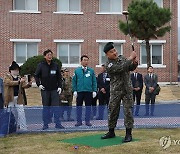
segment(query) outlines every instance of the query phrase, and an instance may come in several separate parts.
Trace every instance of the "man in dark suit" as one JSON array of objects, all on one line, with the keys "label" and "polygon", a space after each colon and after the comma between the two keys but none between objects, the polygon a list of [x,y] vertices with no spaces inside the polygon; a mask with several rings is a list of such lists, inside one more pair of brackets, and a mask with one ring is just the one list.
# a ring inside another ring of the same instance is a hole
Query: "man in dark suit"
[{"label": "man in dark suit", "polygon": [[131,79],[133,88],[133,97],[134,103],[136,100],[136,105],[135,116],[138,116],[139,115],[139,111],[141,98],[143,86],[143,79],[142,74],[138,73],[138,72],[137,68],[136,68],[131,75]]},{"label": "man in dark suit", "polygon": [[145,94],[146,112],[145,116],[148,116],[149,114],[149,104],[151,100],[151,116],[155,115],[154,114],[154,109],[155,99],[156,95],[154,91],[157,86],[158,78],[158,76],[157,75],[153,73],[153,67],[151,66],[150,65],[147,69],[148,73],[149,74],[145,75],[144,79],[145,87],[146,85]]},{"label": "man in dark suit", "polygon": [[105,65],[102,65],[102,69],[100,74],[98,75],[97,79],[98,95],[99,102],[99,106],[98,110],[99,114],[97,118],[97,120],[102,120],[103,118],[105,106],[109,104],[110,92],[110,80],[109,76],[105,70]]}]

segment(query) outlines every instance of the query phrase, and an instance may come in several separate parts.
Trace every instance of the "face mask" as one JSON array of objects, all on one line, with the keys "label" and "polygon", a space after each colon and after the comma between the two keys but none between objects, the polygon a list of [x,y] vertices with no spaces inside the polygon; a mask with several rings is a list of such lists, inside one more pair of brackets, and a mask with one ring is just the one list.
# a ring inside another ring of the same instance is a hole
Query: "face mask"
[{"label": "face mask", "polygon": [[19,75],[19,71],[15,70],[11,70],[11,74],[13,77],[17,77]]}]

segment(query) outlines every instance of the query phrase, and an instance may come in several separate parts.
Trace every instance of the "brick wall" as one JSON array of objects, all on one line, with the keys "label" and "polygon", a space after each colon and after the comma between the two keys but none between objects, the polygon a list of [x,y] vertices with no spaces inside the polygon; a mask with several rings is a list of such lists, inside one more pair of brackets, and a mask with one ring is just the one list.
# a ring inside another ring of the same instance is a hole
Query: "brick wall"
[{"label": "brick wall", "polygon": [[[42,54],[43,50],[50,49],[56,54],[56,49],[57,51],[56,43],[53,43],[54,39],[83,39],[84,41],[82,44],[81,53],[89,56],[90,60],[89,66],[93,67],[98,74],[101,69],[96,67],[99,63],[99,45],[95,40],[102,40],[106,39],[113,40],[126,40],[123,46],[123,53],[125,56],[129,56],[131,49],[130,41],[129,36],[125,36],[119,31],[118,26],[118,20],[121,19],[125,20],[125,17],[122,15],[97,15],[96,12],[98,12],[99,6],[98,0],[81,0],[81,10],[83,13],[82,15],[58,14],[53,13],[56,9],[56,0],[39,0],[39,11],[42,12],[37,14],[27,13],[17,13],[9,12],[12,8],[12,0],[0,0],[0,63],[0,76],[3,76],[5,72],[7,72],[9,66],[14,59],[14,55],[13,42],[10,42],[10,39],[41,39],[41,43],[38,43],[39,50],[39,54]],[[155,72],[159,75],[159,81],[177,81],[177,49],[177,35],[178,37],[177,28],[177,0],[173,0],[172,5],[171,3],[173,16],[171,23],[172,28],[171,32],[166,34],[163,38],[158,38],[161,40],[167,40],[164,46],[163,59],[165,68],[155,68]],[[123,6],[124,10],[127,10],[128,3],[132,0],[123,0]],[[140,47],[138,43],[136,43],[135,48],[139,58],[140,54]],[[170,0],[164,0],[164,7],[170,7]],[[144,74],[146,73],[146,68],[139,68],[139,71]],[[75,68],[71,68],[71,73],[72,73]]]}]

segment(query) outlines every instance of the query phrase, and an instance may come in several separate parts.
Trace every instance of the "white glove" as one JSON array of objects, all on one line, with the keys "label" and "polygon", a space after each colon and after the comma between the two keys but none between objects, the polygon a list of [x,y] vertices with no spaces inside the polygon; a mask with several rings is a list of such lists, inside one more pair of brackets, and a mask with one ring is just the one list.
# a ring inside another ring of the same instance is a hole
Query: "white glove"
[{"label": "white glove", "polygon": [[77,97],[77,91],[74,91],[73,95],[75,96],[73,97]]},{"label": "white glove", "polygon": [[57,91],[59,94],[60,95],[62,91],[62,89],[60,88],[58,88]]},{"label": "white glove", "polygon": [[92,92],[94,93],[92,94],[94,99],[96,96],[96,92]]},{"label": "white glove", "polygon": [[41,90],[45,90],[45,87],[43,85],[39,85],[39,89]]}]

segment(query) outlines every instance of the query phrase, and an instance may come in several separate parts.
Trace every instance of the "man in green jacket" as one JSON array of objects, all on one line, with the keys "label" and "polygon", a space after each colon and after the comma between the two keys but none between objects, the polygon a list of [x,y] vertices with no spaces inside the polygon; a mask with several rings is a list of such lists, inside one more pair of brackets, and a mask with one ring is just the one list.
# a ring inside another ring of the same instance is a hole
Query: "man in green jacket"
[{"label": "man in green jacket", "polygon": [[85,103],[86,108],[85,117],[85,122],[87,126],[92,126],[91,122],[90,124],[91,110],[92,100],[96,95],[97,87],[97,83],[95,74],[93,69],[89,67],[88,68],[88,63],[89,59],[88,56],[84,55],[82,56],[81,57],[81,66],[76,69],[75,69],[73,78],[72,82],[73,88],[73,93],[75,97],[77,97],[76,101],[77,109],[77,124],[76,122],[75,126],[81,126],[82,124],[82,110],[83,100]]}]

